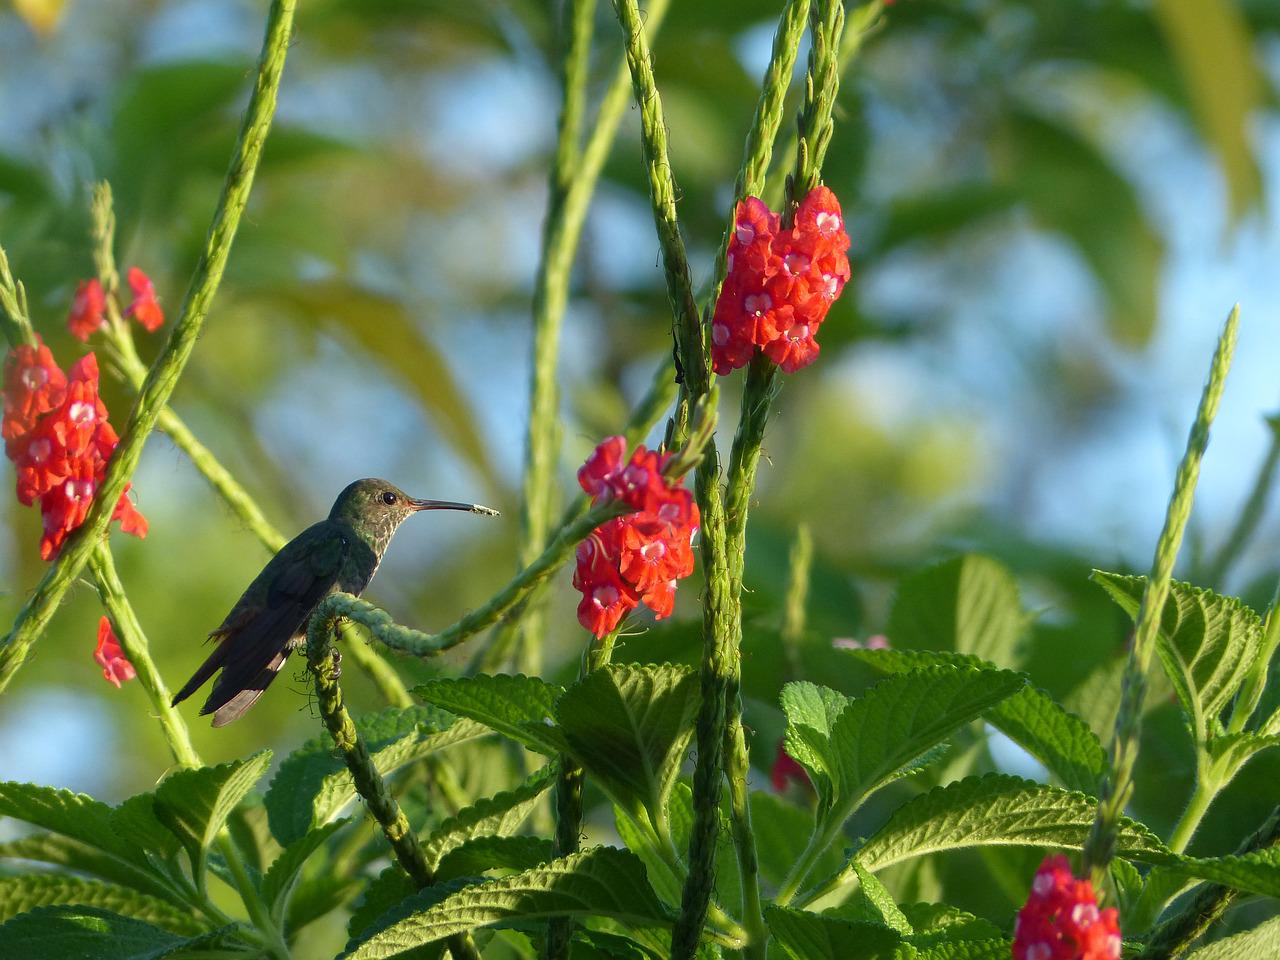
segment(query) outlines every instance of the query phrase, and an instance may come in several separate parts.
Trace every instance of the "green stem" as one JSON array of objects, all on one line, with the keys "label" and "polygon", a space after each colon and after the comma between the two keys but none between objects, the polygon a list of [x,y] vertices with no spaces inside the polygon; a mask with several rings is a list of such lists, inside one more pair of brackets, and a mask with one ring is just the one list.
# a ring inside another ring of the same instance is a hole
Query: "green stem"
[{"label": "green stem", "polygon": [[780,634],[793,676],[800,676],[799,649],[805,630],[807,601],[810,583],[813,551],[812,535],[808,524],[800,523],[796,530],[789,557],[789,577],[783,619]]},{"label": "green stem", "polygon": [[1197,775],[1196,784],[1185,808],[1173,830],[1168,843],[1170,849],[1175,853],[1182,854],[1187,848],[1199,825],[1219,791],[1217,783],[1210,783],[1204,771],[1205,763],[1201,761],[1201,770]]},{"label": "green stem", "polygon": [[1207,568],[1205,582],[1222,587],[1230,570],[1241,557],[1246,546],[1256,533],[1261,519],[1266,509],[1267,503],[1280,461],[1280,414],[1273,414],[1265,418],[1270,434],[1270,442],[1250,493],[1229,535]]},{"label": "green stem", "polygon": [[[1175,914],[1156,927],[1148,938],[1145,947],[1139,955],[1142,960],[1175,960],[1180,956],[1222,916],[1239,895],[1238,891],[1228,886],[1209,884],[1203,887]],[[1280,842],[1280,807],[1277,807],[1262,826],[1236,850],[1237,856],[1274,847]]]},{"label": "green stem", "polygon": [[0,308],[0,325],[11,348],[20,344],[35,345],[35,335],[30,321],[24,286],[13,277],[5,251],[0,246]]},{"label": "green stem", "polygon": [[[307,664],[314,678],[318,705],[323,721],[352,776],[357,791],[364,800],[370,813],[379,824],[396,860],[419,890],[435,884],[435,877],[413,829],[379,773],[345,706],[342,690],[338,682],[334,658],[334,634],[332,621],[316,616],[308,627]],[[459,934],[448,938],[447,943],[455,960],[478,960],[480,955],[469,934]]]},{"label": "green stem", "polygon": [[85,522],[73,533],[18,615],[9,634],[0,643],[0,692],[25,660],[33,642],[42,632],[104,535],[117,502],[138,463],[144,443],[154,429],[190,357],[223,274],[230,248],[247,200],[274,111],[276,96],[289,44],[296,0],[273,0],[268,19],[265,39],[253,90],[237,144],[210,231],[182,306],[165,347],[145,380]]},{"label": "green stem", "polygon": [[[109,546],[101,542],[88,560],[102,602],[115,629],[123,652],[133,666],[137,676],[152,705],[175,759],[184,767],[195,768],[203,765],[191,741],[188,727],[176,709],[171,706],[171,695],[150,654],[149,644],[119,578]],[[224,829],[219,834],[215,842],[230,870],[234,884],[252,921],[265,939],[267,949],[278,960],[289,960],[289,951],[281,931],[271,918],[269,910],[246,871],[228,832]]]},{"label": "green stem", "polygon": [[1135,636],[1122,679],[1121,698],[1111,745],[1110,775],[1104,779],[1095,820],[1084,846],[1083,867],[1090,872],[1095,889],[1101,889],[1109,863],[1113,857],[1120,818],[1133,790],[1133,772],[1138,752],[1148,672],[1168,596],[1173,568],[1190,514],[1201,462],[1208,444],[1210,428],[1217,411],[1236,343],[1239,308],[1231,310],[1217,346],[1180,466],[1138,613]]},{"label": "green stem", "polygon": [[[556,857],[563,857],[579,851],[582,830],[584,770],[572,757],[562,754],[559,758],[559,773],[555,787],[556,826],[554,839]],[[569,955],[569,948],[574,926],[570,918],[554,918],[548,924],[544,957],[548,960],[562,960]],[[602,638],[593,638],[584,654],[579,674],[580,680],[609,662],[620,629],[616,629]]]}]

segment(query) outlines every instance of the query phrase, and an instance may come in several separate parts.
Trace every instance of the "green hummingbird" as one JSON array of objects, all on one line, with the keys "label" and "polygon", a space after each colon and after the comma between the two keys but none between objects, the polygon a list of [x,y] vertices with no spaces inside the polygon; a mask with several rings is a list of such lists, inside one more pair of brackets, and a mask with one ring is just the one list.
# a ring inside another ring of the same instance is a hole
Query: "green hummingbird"
[{"label": "green hummingbird", "polygon": [[327,519],[311,526],[285,545],[264,567],[209,639],[220,643],[171,701],[175,706],[196,691],[220,668],[221,672],[200,712],[214,714],[213,727],[221,727],[240,717],[254,704],[278,674],[290,651],[303,644],[308,621],[320,601],[335,591],[359,596],[373,577],[389,543],[400,524],[414,513],[427,510],[459,510],[496,516],[499,512],[476,504],[411,498],[386,480],[370,478],[353,481],[338,496]]}]

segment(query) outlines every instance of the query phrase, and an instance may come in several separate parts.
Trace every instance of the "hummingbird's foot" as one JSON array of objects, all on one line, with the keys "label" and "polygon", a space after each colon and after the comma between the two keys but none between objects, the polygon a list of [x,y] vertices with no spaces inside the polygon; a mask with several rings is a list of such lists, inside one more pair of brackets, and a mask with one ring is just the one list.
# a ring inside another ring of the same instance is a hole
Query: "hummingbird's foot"
[{"label": "hummingbird's foot", "polygon": [[342,672],[341,668],[342,656],[341,651],[334,649],[332,660],[333,664],[331,672],[331,677],[334,682],[341,678]]}]

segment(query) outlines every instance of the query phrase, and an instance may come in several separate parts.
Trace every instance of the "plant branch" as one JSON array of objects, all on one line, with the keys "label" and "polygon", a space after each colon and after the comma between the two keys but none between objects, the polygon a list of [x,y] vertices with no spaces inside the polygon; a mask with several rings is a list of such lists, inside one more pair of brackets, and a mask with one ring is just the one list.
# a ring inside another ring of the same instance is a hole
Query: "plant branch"
[{"label": "plant branch", "polygon": [[1174,564],[1190,514],[1201,462],[1208,444],[1210,428],[1217,411],[1235,347],[1239,313],[1238,306],[1231,311],[1217,345],[1209,373],[1175,481],[1175,485],[1138,613],[1134,639],[1122,679],[1121,698],[1110,750],[1110,772],[1102,784],[1097,812],[1083,851],[1084,868],[1091,873],[1094,889],[1100,889],[1113,856],[1119,823],[1133,790],[1133,772],[1138,752],[1148,672],[1167,601]]},{"label": "plant branch", "polygon": [[237,144],[206,242],[179,314],[165,347],[142,385],[128,421],[84,524],[71,536],[18,615],[8,635],[0,641],[0,692],[5,688],[26,657],[35,638],[40,635],[106,531],[117,502],[138,463],[143,448],[190,357],[222,277],[234,236],[244,209],[271,122],[290,37],[296,0],[274,0],[268,18],[265,40],[253,90]]},{"label": "plant branch", "polygon": [[1261,519],[1266,509],[1269,496],[1280,462],[1280,413],[1264,417],[1270,433],[1270,441],[1250,493],[1240,513],[1227,538],[1208,566],[1205,577],[1207,583],[1221,587],[1235,563],[1239,560],[1249,542],[1256,533]]}]

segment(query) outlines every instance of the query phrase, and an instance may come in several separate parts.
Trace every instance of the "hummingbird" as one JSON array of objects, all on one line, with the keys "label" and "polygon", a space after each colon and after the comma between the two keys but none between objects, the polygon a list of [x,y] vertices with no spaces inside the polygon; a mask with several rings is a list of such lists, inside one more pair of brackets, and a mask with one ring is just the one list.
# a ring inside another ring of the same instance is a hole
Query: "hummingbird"
[{"label": "hummingbird", "polygon": [[387,480],[368,478],[352,482],[340,493],[327,518],[306,529],[277,552],[249,586],[210,638],[219,644],[171,701],[174,706],[189,697],[218,670],[222,669],[200,713],[214,715],[212,727],[221,727],[244,715],[277,676],[290,652],[303,644],[310,615],[325,597],[338,591],[360,596],[374,575],[388,545],[401,523],[414,513],[430,510],[458,510],[494,516],[499,512],[477,504],[411,498]]}]

